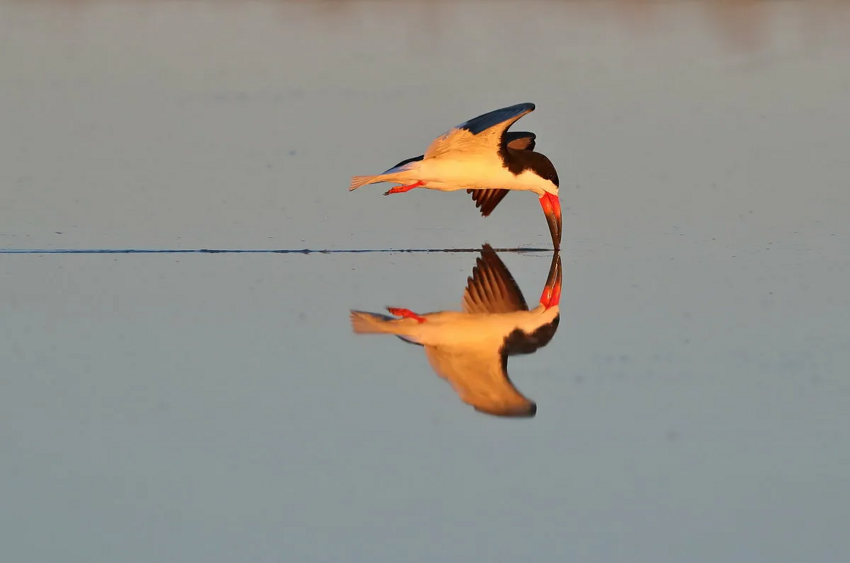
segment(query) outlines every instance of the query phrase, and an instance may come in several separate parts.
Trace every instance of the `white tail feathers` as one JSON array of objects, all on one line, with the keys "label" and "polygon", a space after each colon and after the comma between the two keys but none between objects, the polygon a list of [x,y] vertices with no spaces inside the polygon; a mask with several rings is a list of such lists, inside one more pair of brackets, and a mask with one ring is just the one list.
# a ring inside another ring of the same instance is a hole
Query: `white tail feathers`
[{"label": "white tail feathers", "polygon": [[394,182],[403,183],[413,178],[413,174],[406,169],[401,169],[397,167],[382,174],[369,176],[353,176],[350,183],[349,192],[364,185],[385,182]]},{"label": "white tail feathers", "polygon": [[396,332],[394,325],[397,319],[384,315],[360,311],[351,311],[350,316],[353,332],[362,334],[383,333],[392,333]]},{"label": "white tail feathers", "polygon": [[352,310],[350,316],[353,332],[361,334],[376,334],[380,333],[389,334],[394,334],[401,337],[410,336],[418,331],[420,324],[417,320],[409,318],[397,318],[381,314]]},{"label": "white tail feathers", "polygon": [[354,190],[364,185],[375,183],[383,181],[380,176],[354,176],[351,180],[349,191]]}]

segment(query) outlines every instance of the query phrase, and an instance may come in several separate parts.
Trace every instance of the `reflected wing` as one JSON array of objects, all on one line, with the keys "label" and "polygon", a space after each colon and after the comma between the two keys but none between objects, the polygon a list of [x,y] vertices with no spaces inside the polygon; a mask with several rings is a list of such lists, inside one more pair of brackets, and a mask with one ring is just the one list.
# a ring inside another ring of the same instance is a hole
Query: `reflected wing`
[{"label": "reflected wing", "polygon": [[425,350],[427,359],[435,372],[449,382],[462,401],[474,407],[476,410],[497,416],[516,417],[533,417],[536,413],[536,404],[524,396],[513,386],[506,371],[507,357],[492,349],[467,351],[449,347],[434,347],[426,346]]},{"label": "reflected wing", "polygon": [[467,285],[464,293],[462,307],[464,312],[471,313],[486,313],[495,314],[529,310],[521,291],[507,268],[489,244],[485,244],[482,248],[481,255],[476,261],[472,276],[468,278]]},{"label": "reflected wing", "polygon": [[534,103],[522,103],[489,112],[474,118],[453,128],[433,141],[424,154],[425,158],[429,158],[452,151],[479,152],[485,152],[494,153],[500,150],[504,142],[503,135],[510,126],[524,115],[533,111],[535,107]]}]

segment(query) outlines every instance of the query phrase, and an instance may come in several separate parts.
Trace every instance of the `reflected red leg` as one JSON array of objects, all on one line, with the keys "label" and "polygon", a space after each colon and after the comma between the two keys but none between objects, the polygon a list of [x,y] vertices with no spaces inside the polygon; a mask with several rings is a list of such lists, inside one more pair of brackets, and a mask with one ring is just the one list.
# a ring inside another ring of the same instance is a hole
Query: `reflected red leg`
[{"label": "reflected red leg", "polygon": [[398,186],[394,187],[383,194],[388,195],[398,193],[403,193],[411,190],[418,187],[424,186],[426,184],[422,181],[418,181],[413,184]]},{"label": "reflected red leg", "polygon": [[425,323],[426,319],[409,310],[410,309],[388,307],[387,310],[393,315],[405,318],[410,318],[414,319],[420,323]]}]

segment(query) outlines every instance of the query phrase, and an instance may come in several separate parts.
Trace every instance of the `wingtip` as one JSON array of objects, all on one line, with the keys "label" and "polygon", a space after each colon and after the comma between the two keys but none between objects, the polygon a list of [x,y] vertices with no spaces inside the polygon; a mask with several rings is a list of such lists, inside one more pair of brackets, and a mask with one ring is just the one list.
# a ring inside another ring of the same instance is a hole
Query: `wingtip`
[{"label": "wingtip", "polygon": [[472,198],[482,217],[487,217],[493,212],[496,207],[506,196],[510,190],[490,189],[467,190],[472,196]]},{"label": "wingtip", "polygon": [[478,405],[472,405],[476,411],[496,417],[517,419],[528,418],[535,418],[537,411],[537,407],[536,403],[528,400],[528,404],[522,406],[505,408],[504,407],[492,408],[488,406]]},{"label": "wingtip", "polygon": [[497,253],[489,242],[485,242],[482,246],[480,253],[479,260],[486,256],[497,255]]},{"label": "wingtip", "polygon": [[536,104],[532,102],[522,102],[510,107],[510,109],[521,110],[528,112],[534,111],[536,108]]}]

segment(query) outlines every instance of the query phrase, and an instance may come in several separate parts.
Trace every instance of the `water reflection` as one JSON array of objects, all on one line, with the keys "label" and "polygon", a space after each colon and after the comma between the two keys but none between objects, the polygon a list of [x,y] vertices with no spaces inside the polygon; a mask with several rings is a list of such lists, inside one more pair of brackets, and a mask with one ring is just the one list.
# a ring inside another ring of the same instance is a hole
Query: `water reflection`
[{"label": "water reflection", "polygon": [[409,343],[421,345],[432,368],[439,376],[447,380],[461,399],[478,411],[497,416],[514,417],[534,417],[537,409],[535,402],[526,397],[515,388],[507,373],[507,356],[533,353],[550,342],[556,331],[560,321],[559,304],[562,281],[561,259],[557,250],[553,255],[547,280],[537,306],[529,310],[522,293],[506,266],[489,244],[484,244],[464,292],[461,311],[442,311],[418,314],[407,309],[389,307],[390,316],[362,311],[352,310],[350,315],[353,331],[360,334],[392,334]]}]

